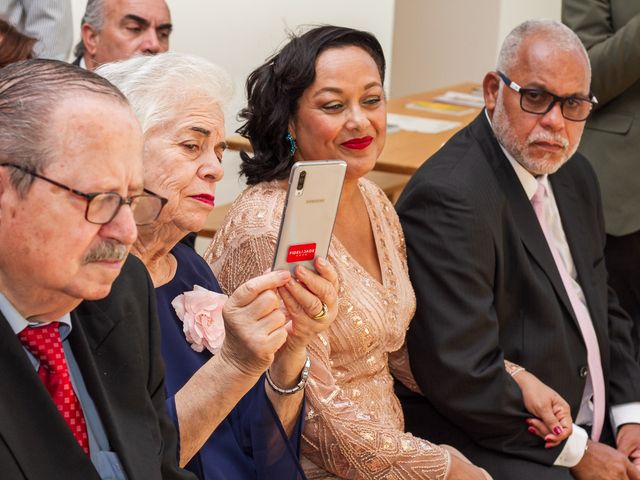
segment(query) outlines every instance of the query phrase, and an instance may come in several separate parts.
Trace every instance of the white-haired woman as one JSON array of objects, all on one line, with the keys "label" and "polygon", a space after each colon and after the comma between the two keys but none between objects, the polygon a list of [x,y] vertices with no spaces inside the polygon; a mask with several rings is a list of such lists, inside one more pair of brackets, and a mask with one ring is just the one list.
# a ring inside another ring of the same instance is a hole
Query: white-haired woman
[{"label": "white-haired woman", "polygon": [[214,203],[215,184],[222,176],[221,158],[225,148],[223,107],[231,95],[231,83],[226,73],[203,59],[191,56],[169,53],[150,57],[139,57],[102,67],[98,72],[120,88],[129,100],[141,123],[145,138],[144,150],[145,188],[167,198],[167,203],[155,223],[139,229],[139,237],[132,251],[146,263],[156,289],[166,371],[167,406],[179,432],[179,462],[202,479],[302,478],[297,455],[299,444],[304,383],[310,367],[306,347],[312,336],[327,328],[336,315],[336,272],[325,262],[316,262],[318,274],[303,269],[299,272],[306,288],[292,280],[288,272],[271,272],[252,279],[239,287],[226,301],[209,267],[194,251],[178,242],[187,233],[201,229]]}]

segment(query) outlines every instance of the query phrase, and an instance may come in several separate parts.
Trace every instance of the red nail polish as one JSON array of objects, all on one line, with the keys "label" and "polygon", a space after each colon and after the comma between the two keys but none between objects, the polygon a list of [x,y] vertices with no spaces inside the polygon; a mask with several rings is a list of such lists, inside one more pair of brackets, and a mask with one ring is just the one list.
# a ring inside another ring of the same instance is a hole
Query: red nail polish
[{"label": "red nail polish", "polygon": [[531,427],[530,427],[527,429],[529,433],[536,434],[536,432],[535,428]]},{"label": "red nail polish", "polygon": [[559,426],[557,426],[553,428],[553,430],[554,434],[559,435],[562,433],[562,428]]}]

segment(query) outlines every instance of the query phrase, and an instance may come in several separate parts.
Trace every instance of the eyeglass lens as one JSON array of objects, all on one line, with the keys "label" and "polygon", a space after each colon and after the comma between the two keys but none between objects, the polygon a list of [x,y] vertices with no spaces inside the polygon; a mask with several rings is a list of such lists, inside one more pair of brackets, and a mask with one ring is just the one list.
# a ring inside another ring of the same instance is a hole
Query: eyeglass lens
[{"label": "eyeglass lens", "polygon": [[[100,224],[104,224],[110,222],[117,214],[121,206],[125,203],[119,194],[111,192],[107,192],[98,194],[90,200],[87,208],[86,217],[89,222]],[[144,194],[135,196],[131,198],[131,207],[135,223],[138,225],[145,225],[154,221],[157,217],[162,207],[162,200],[154,196]]]},{"label": "eyeglass lens", "polygon": [[[531,113],[542,114],[547,112],[552,108],[552,104],[557,100],[552,95],[547,92],[540,90],[522,92],[521,101],[521,106],[523,110]],[[587,118],[592,108],[591,102],[573,97],[569,97],[561,101],[561,110],[564,117],[571,120],[583,120]]]}]

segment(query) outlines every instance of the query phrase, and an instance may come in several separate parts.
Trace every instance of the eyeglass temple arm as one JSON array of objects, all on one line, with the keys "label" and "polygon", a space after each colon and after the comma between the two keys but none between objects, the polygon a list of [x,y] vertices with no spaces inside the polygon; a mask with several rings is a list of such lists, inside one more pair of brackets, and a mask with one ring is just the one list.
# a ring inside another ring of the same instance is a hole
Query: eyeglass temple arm
[{"label": "eyeglass temple arm", "polygon": [[506,76],[503,72],[499,71],[497,71],[497,72],[499,76],[504,82],[508,87],[519,93],[521,89],[521,87],[516,83]]}]

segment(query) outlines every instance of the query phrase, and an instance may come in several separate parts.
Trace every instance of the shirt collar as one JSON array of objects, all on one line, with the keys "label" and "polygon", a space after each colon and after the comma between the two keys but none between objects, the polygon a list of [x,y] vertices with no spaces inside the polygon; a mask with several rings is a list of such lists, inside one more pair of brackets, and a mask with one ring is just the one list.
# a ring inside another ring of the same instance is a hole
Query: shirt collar
[{"label": "shirt collar", "polygon": [[80,57],[79,67],[86,70],[87,69],[85,60],[84,59],[84,55]]},{"label": "shirt collar", "polygon": [[[45,325],[45,323],[31,322],[27,321],[15,308],[4,295],[0,291],[0,310],[16,335],[29,326]],[[62,324],[61,334],[63,341],[72,329],[70,314],[67,313],[55,321],[56,321]]]},{"label": "shirt collar", "polygon": [[[546,191],[548,191],[548,179],[546,174],[538,177],[534,176],[529,172],[506,150],[502,144],[498,141],[499,145],[515,172],[530,202],[538,188],[538,184],[541,183],[546,187]],[[485,113],[487,120],[492,128],[493,129],[487,110],[485,108]]]}]

